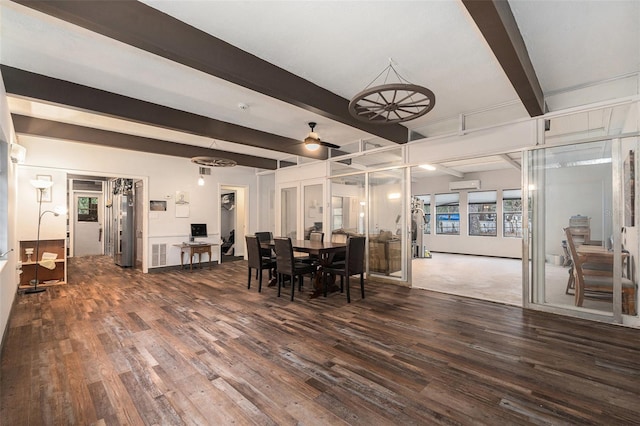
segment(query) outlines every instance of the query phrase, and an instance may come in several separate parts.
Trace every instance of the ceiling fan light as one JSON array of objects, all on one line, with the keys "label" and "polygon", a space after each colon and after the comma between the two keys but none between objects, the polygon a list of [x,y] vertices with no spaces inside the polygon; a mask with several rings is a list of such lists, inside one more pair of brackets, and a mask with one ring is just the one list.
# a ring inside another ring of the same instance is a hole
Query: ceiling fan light
[{"label": "ceiling fan light", "polygon": [[306,138],[304,143],[307,150],[311,151],[315,151],[319,149],[320,147],[320,145],[318,141],[314,139],[310,138]]}]

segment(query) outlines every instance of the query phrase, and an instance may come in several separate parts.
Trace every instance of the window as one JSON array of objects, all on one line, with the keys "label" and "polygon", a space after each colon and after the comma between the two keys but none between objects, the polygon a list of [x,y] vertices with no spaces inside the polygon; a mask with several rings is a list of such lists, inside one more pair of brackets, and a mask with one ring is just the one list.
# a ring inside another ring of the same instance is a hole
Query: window
[{"label": "window", "polygon": [[523,192],[520,189],[516,190],[503,190],[503,237],[515,237],[522,238],[522,202],[521,197]]},{"label": "window", "polygon": [[459,193],[449,193],[447,194],[435,194],[436,212],[436,234],[449,235],[459,235],[460,231],[459,200]]},{"label": "window", "polygon": [[468,194],[469,228],[469,236],[497,236],[497,216],[496,212],[497,204],[497,191],[483,191],[481,192],[471,192]]},{"label": "window", "polygon": [[98,222],[98,214],[97,210],[98,204],[98,197],[78,197],[77,214],[78,222]]}]

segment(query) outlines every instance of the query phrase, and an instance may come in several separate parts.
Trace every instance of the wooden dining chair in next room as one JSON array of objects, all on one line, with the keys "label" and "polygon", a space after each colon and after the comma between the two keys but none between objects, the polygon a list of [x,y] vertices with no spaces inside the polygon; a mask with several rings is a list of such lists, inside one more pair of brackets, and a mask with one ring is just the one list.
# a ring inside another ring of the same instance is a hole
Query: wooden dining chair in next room
[{"label": "wooden dining chair in next room", "polygon": [[324,295],[327,296],[327,284],[326,275],[331,274],[340,275],[341,285],[341,291],[343,288],[346,277],[346,284],[347,302],[350,303],[350,276],[360,274],[360,283],[362,300],[365,298],[364,285],[364,273],[365,237],[352,237],[348,237],[346,250],[345,261],[323,268]]},{"label": "wooden dining chair in next room", "polygon": [[248,258],[248,289],[250,289],[252,274],[252,269],[256,269],[257,278],[259,283],[258,291],[261,292],[263,271],[266,268],[269,272],[269,278],[271,278],[271,270],[276,267],[276,263],[273,259],[262,257],[261,252],[260,242],[256,236],[245,236]]},{"label": "wooden dining chair in next room", "polygon": [[[597,268],[589,269],[583,268],[583,261],[577,251],[576,245],[567,227],[565,231],[569,248],[573,263],[573,270],[575,282],[575,306],[583,307],[584,298],[589,298],[600,299],[604,298],[609,299],[613,299],[613,277],[612,272],[607,271]],[[636,315],[636,299],[637,285],[625,277],[621,277],[622,297],[622,313],[630,315]]]},{"label": "wooden dining chair in next room", "polygon": [[292,243],[290,238],[275,238],[276,268],[278,287],[278,298],[281,294],[281,289],[285,275],[291,278],[291,300],[294,301],[295,283],[295,278],[299,279],[299,290],[302,289],[304,274],[313,274],[317,268],[315,265],[298,261],[294,256]]}]

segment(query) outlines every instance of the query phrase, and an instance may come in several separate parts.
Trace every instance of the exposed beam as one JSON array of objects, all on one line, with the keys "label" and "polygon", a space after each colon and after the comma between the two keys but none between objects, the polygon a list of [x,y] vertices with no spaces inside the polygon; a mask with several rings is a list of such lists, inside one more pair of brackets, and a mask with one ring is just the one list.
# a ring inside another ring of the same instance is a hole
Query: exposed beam
[{"label": "exposed beam", "polygon": [[400,124],[380,125],[362,122],[352,117],[348,111],[348,100],[194,27],[138,1],[48,1],[14,0],[18,3],[138,48],[280,100],[396,143],[407,143],[409,136],[409,130]]},{"label": "exposed beam", "polygon": [[327,159],[327,149],[323,148],[315,152],[310,152],[304,148],[302,141],[268,133],[199,115],[105,91],[7,66],[0,65],[5,87],[8,94],[39,100],[122,119],[201,136],[297,155],[319,159]]},{"label": "exposed beam", "polygon": [[513,159],[507,154],[501,154],[500,157],[505,161],[511,165],[515,168],[519,170],[521,170],[521,164],[517,162],[517,161]]},{"label": "exposed beam", "polygon": [[209,156],[226,158],[236,161],[239,165],[264,169],[276,169],[278,161],[270,159],[177,143],[87,127],[13,114],[12,119],[16,133],[45,137],[115,148],[187,158],[198,156]]},{"label": "exposed beam", "polygon": [[458,171],[448,167],[437,164],[433,164],[433,165],[437,170],[450,175],[460,178],[464,178],[464,173]]},{"label": "exposed beam", "polygon": [[507,0],[461,0],[465,6],[489,45],[531,117],[539,116],[545,113],[543,93],[529,56],[523,39]]}]

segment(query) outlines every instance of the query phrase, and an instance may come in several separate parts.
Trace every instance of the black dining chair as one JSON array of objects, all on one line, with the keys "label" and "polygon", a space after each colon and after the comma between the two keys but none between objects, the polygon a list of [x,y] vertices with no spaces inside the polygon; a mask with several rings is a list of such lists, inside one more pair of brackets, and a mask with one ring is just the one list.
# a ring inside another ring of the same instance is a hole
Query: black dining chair
[{"label": "black dining chair", "polygon": [[303,274],[313,274],[316,270],[316,265],[305,263],[297,260],[294,256],[292,243],[290,238],[275,238],[276,266],[278,289],[278,298],[281,294],[281,289],[285,275],[291,278],[291,300],[294,301],[295,283],[296,276],[299,282],[299,290],[301,290],[303,285]]},{"label": "black dining chair", "polygon": [[[272,232],[265,231],[263,232],[257,232],[254,234],[258,239],[260,243],[266,242],[267,243],[273,240],[273,237]],[[262,257],[267,258],[274,258],[273,251],[269,248],[261,248],[261,253]]]},{"label": "black dining chair", "polygon": [[365,298],[364,285],[364,273],[365,237],[348,237],[345,257],[345,261],[333,264],[323,268],[324,297],[327,297],[327,283],[326,276],[330,274],[340,275],[341,285],[341,291],[343,291],[345,278],[346,276],[346,284],[347,302],[350,303],[350,276],[360,274],[360,283],[362,300]]},{"label": "black dining chair", "polygon": [[269,273],[269,278],[271,278],[271,270],[276,267],[276,262],[270,258],[265,258],[261,256],[261,251],[260,242],[256,236],[245,236],[248,258],[248,289],[250,289],[252,276],[252,269],[256,269],[257,278],[259,283],[258,291],[261,292],[263,271],[264,269],[268,269]]}]

